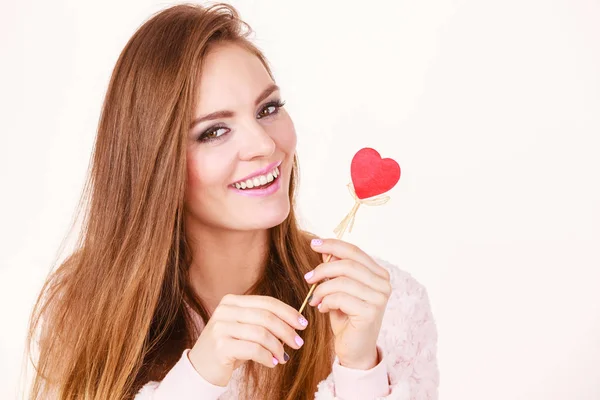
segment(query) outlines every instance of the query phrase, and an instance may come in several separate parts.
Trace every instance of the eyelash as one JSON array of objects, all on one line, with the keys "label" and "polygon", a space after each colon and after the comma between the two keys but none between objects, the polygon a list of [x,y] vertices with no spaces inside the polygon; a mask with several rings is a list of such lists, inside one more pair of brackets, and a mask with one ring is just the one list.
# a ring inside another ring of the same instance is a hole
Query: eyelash
[{"label": "eyelash", "polygon": [[[208,135],[221,129],[227,128],[221,124],[219,124],[205,130],[198,138],[198,141],[203,142],[211,142],[222,139],[228,134],[226,133],[216,137],[208,137]],[[266,103],[261,112],[269,107],[274,106],[275,111],[263,117],[267,117],[275,115],[279,113],[279,109],[285,105],[285,101],[277,100]]]}]

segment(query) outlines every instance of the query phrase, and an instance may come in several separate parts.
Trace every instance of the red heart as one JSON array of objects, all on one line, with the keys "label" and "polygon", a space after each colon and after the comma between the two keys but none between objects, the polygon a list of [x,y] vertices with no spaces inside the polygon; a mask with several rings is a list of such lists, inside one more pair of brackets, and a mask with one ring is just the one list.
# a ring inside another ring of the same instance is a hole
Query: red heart
[{"label": "red heart", "polygon": [[399,180],[401,172],[399,164],[394,160],[390,158],[382,159],[379,153],[375,150],[371,148],[363,148],[356,153],[352,160],[351,167],[351,175],[356,195],[359,199],[363,199],[375,196],[387,192],[395,186]]}]

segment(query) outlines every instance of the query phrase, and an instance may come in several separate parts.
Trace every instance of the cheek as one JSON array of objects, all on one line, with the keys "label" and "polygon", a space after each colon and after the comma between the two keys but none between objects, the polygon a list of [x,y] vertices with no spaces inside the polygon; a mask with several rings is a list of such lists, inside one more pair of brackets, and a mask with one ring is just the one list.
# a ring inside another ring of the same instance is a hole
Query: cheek
[{"label": "cheek", "polygon": [[225,186],[227,177],[228,166],[223,157],[215,157],[209,154],[200,154],[201,152],[197,150],[190,150],[187,154],[187,185],[189,189],[196,190],[199,188],[205,189],[218,186]]},{"label": "cheek", "polygon": [[297,137],[294,125],[292,119],[286,114],[285,118],[282,119],[276,128],[273,137],[278,147],[283,151],[290,154],[295,152],[297,141]]},{"label": "cheek", "polygon": [[202,167],[200,161],[190,150],[187,154],[187,186],[189,189],[193,189],[197,187],[202,185],[202,180],[203,178],[201,173]]}]

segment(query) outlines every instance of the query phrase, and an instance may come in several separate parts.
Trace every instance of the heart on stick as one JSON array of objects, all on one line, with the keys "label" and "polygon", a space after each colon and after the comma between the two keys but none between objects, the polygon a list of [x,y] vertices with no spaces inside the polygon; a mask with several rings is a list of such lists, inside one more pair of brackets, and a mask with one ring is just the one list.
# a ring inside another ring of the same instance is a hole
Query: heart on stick
[{"label": "heart on stick", "polygon": [[[361,204],[372,206],[378,206],[384,204],[389,200],[389,195],[371,199],[370,198],[385,193],[394,187],[400,179],[400,166],[395,160],[388,158],[382,159],[379,153],[375,150],[371,148],[363,148],[356,153],[351,162],[351,169],[352,185],[348,184],[349,189],[354,195],[355,203],[352,209],[334,230],[336,234],[337,239],[341,239],[346,231],[351,232],[357,211]],[[313,283],[299,311],[301,313],[312,295],[317,283]],[[328,263],[333,255],[329,254],[325,262]]]},{"label": "heart on stick", "polygon": [[394,160],[390,158],[386,158],[382,159],[379,153],[375,150],[371,148],[363,148],[356,153],[352,160],[351,167],[351,177],[355,192],[359,199],[365,199],[385,193],[394,187],[400,179],[401,170],[399,164]]}]

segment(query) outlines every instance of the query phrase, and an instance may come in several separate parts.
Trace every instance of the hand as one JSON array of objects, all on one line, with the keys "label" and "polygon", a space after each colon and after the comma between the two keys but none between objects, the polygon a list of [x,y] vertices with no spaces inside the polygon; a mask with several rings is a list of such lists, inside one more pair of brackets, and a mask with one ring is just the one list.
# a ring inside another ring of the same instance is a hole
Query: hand
[{"label": "hand", "polygon": [[335,352],[342,366],[357,369],[370,369],[378,364],[377,341],[384,313],[391,291],[389,272],[356,246],[337,239],[316,240],[312,241],[312,249],[323,254],[324,261],[331,253],[331,262],[321,264],[305,275],[307,282],[312,284],[330,278],[315,288],[309,305],[314,306],[318,305],[320,313],[328,312],[335,339]]},{"label": "hand", "polygon": [[271,368],[277,364],[287,362],[282,342],[295,349],[300,348],[303,342],[294,329],[305,329],[308,322],[297,310],[275,298],[267,296],[239,295],[228,294],[223,297],[188,355],[193,366],[204,379],[217,386],[226,386],[235,370],[245,361],[252,360]]}]

